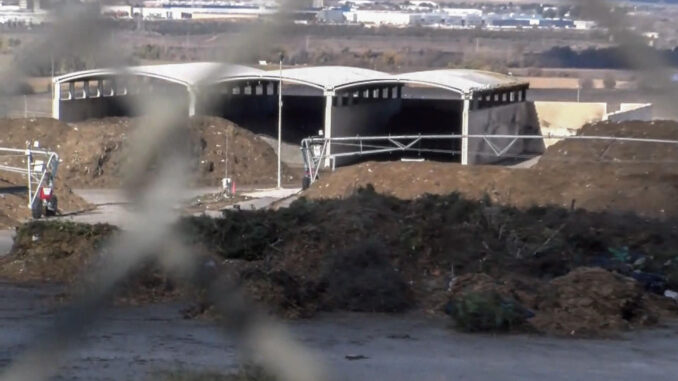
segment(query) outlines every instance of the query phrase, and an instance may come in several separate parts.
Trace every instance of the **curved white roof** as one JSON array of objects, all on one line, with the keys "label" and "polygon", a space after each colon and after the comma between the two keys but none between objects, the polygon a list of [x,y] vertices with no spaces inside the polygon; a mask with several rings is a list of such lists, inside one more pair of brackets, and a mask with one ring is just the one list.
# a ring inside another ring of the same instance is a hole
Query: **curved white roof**
[{"label": "curved white roof", "polygon": [[[317,66],[313,67],[305,67],[282,69],[282,79],[286,82],[310,86],[318,89],[330,91],[340,86],[346,86],[357,82],[361,82],[388,77],[390,74],[373,70],[361,68],[341,66]],[[262,71],[251,76],[246,73],[240,76],[226,75],[215,78],[210,82],[215,83],[246,79],[263,79],[272,81],[276,81],[280,79],[281,74],[279,70],[270,70],[268,71]]]},{"label": "curved white roof", "polygon": [[[332,90],[338,87],[372,80],[385,77],[390,74],[369,69],[341,66],[320,66],[316,67],[308,67],[285,69],[282,71],[283,79],[304,83],[313,84],[317,87],[327,90]],[[277,72],[271,70],[269,73],[277,77]]]},{"label": "curved white roof", "polygon": [[[283,81],[309,86],[326,91],[331,91],[372,84],[396,84],[407,83],[441,88],[460,93],[518,86],[528,84],[513,77],[497,73],[473,70],[445,69],[398,74],[394,75],[369,69],[341,66],[320,66],[282,69]],[[55,78],[56,83],[100,76],[122,74],[142,75],[162,79],[187,86],[206,85],[229,81],[262,79],[274,81],[280,78],[279,70],[266,71],[246,66],[211,62],[137,66],[118,69],[98,69],[71,73]]]},{"label": "curved white roof", "polygon": [[112,68],[98,69],[76,72],[63,75],[55,78],[54,81],[58,83],[101,76],[114,75],[138,75],[151,77],[161,79],[188,86],[194,86],[203,82],[211,82],[210,78],[228,76],[251,76],[265,73],[263,70],[241,65],[210,62],[198,62],[194,63],[167,64],[153,65],[135,66],[120,68]]},{"label": "curved white roof", "polygon": [[474,91],[521,85],[526,83],[514,77],[498,73],[484,71],[460,69],[445,69],[437,70],[423,71],[394,75],[400,82],[405,82],[425,84],[436,87],[448,88],[448,89],[465,93]]},{"label": "curved white roof", "polygon": [[360,84],[376,84],[407,83],[441,88],[463,94],[475,91],[518,86],[521,85],[527,85],[527,83],[516,78],[498,73],[474,70],[458,69],[440,69],[391,75],[384,77],[366,81],[362,83],[358,83],[339,86],[338,89],[346,88]]}]

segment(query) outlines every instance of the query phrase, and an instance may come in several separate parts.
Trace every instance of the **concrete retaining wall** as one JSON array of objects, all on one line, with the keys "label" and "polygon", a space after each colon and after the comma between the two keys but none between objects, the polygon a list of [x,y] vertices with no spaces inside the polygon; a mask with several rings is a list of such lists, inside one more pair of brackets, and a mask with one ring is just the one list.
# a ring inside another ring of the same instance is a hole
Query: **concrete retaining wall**
[{"label": "concrete retaining wall", "polygon": [[588,123],[602,120],[607,112],[607,103],[564,102],[534,102],[539,119],[542,128],[563,128],[577,130]]},{"label": "concrete retaining wall", "polygon": [[[539,122],[534,102],[523,102],[478,110],[471,110],[469,116],[469,135],[493,134],[500,135],[534,135],[539,134]],[[482,139],[469,139],[468,149],[469,153],[468,159],[469,164],[485,164],[501,162],[513,159],[517,156],[541,154],[544,150],[543,140],[518,140],[501,156],[496,155],[495,150],[500,151],[506,148],[513,139],[489,139],[490,143]]]},{"label": "concrete retaining wall", "polygon": [[606,115],[606,119],[613,122],[632,121],[630,120],[643,121],[651,121],[653,118],[653,104],[621,104],[620,111],[614,112]]},{"label": "concrete retaining wall", "polygon": [[[576,135],[578,130],[588,123],[600,121],[605,118],[607,111],[607,103],[561,102],[535,102],[536,111],[538,115],[541,133],[544,135],[569,136]],[[549,147],[562,139],[544,139],[545,146]]]}]

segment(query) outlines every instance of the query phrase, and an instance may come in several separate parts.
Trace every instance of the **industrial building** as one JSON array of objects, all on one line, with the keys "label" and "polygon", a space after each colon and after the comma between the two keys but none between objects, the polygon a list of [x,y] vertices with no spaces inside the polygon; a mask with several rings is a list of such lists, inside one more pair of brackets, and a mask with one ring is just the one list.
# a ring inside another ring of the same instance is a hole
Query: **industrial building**
[{"label": "industrial building", "polygon": [[[98,69],[72,73],[54,78],[53,117],[67,122],[111,116],[134,116],[143,113],[143,104],[150,99],[157,101],[167,96],[179,99],[186,115],[211,115],[223,117],[255,132],[276,136],[278,122],[278,93],[282,82],[282,110],[283,140],[296,143],[321,131],[326,138],[365,136],[456,134],[461,135],[538,135],[539,127],[534,105],[526,100],[528,84],[513,77],[495,73],[467,70],[436,70],[399,74],[392,74],[361,68],[332,66],[291,68],[268,71],[246,66],[216,63],[188,63],[130,67],[122,69]],[[444,146],[456,155],[447,155],[441,159],[460,161],[465,164],[497,162],[506,154],[520,155],[526,152],[538,152],[544,148],[532,140],[512,139],[463,138],[452,141],[427,141],[428,148]],[[336,152],[340,147],[328,147]]]}]

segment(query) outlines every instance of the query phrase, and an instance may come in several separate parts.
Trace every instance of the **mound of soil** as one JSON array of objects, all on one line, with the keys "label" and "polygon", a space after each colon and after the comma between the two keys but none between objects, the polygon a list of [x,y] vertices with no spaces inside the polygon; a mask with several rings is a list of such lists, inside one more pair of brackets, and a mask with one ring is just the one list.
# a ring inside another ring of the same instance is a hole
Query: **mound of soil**
[{"label": "mound of soil", "polygon": [[[377,192],[405,199],[413,199],[426,194],[445,194],[457,192],[470,199],[480,200],[486,196],[496,203],[523,208],[551,205],[566,208],[583,208],[588,210],[622,213],[631,212],[645,217],[664,218],[678,216],[678,168],[674,164],[678,159],[678,145],[664,144],[581,141],[563,141],[549,148],[537,165],[530,169],[492,166],[463,166],[452,163],[426,162],[369,162],[342,168],[333,173],[325,174],[303,195],[315,199],[347,197],[357,189],[371,184]],[[678,140],[678,122],[629,122],[620,124],[602,123],[585,127],[581,132],[590,135],[615,136],[631,136]]]},{"label": "mound of soil", "polygon": [[[31,218],[31,211],[28,205],[28,197],[26,187],[26,180],[17,175],[2,173],[7,178],[0,178],[0,229],[5,229],[17,226],[23,222]],[[58,198],[58,209],[61,214],[83,211],[91,208],[93,206],[77,195],[65,184],[57,182],[54,191]]]},{"label": "mound of soil", "polygon": [[[574,269],[565,275],[548,280],[505,273],[501,279],[482,273],[465,274],[456,278],[450,290],[452,306],[470,295],[493,295],[498,298],[495,306],[490,307],[499,310],[506,310],[507,306],[511,307],[510,311],[519,311],[529,328],[537,331],[561,336],[584,337],[607,335],[620,331],[657,324],[659,318],[678,312],[678,305],[674,302],[646,292],[641,284],[633,279],[601,268],[582,267]],[[460,317],[458,311],[447,311],[457,320],[468,319],[465,315]],[[468,330],[473,331],[494,330],[498,329],[480,329],[479,323],[474,323]],[[475,310],[478,311],[484,306],[475,304]]]},{"label": "mound of soil", "polygon": [[[0,278],[23,282],[55,282],[71,285],[71,292],[81,293],[89,282],[96,281],[92,277],[106,252],[104,248],[107,241],[114,238],[118,231],[116,227],[106,224],[84,224],[65,221],[51,220],[53,221],[33,221],[20,226],[17,230],[10,256],[0,257]],[[120,289],[116,296],[116,301],[129,305],[157,302],[176,298],[182,296],[184,292],[193,291],[182,282],[171,279],[153,263],[143,263],[120,285]]]},{"label": "mound of soil", "polygon": [[[573,140],[563,140],[548,149],[540,160],[537,166],[544,169],[568,163],[584,166],[588,163],[604,163],[608,162],[620,164],[647,164],[657,167],[664,165],[674,165],[678,159],[678,144],[672,143],[655,143],[620,141],[596,140],[577,141]],[[632,121],[618,123],[606,121],[586,125],[579,130],[578,135],[583,136],[603,136],[651,139],[678,140],[678,122],[672,121],[654,121],[650,122]]]},{"label": "mound of soil", "polygon": [[[58,152],[62,161],[58,180],[74,188],[105,188],[118,187],[122,184],[124,165],[129,156],[128,140],[137,129],[143,128],[145,118],[116,118],[94,119],[78,123],[66,124],[49,118],[0,120],[0,128],[3,132],[2,143],[9,146],[24,147],[26,141],[38,140],[41,146]],[[270,145],[256,135],[224,119],[213,117],[198,117],[190,119],[189,126],[191,138],[187,143],[195,154],[193,165],[196,185],[212,186],[219,185],[228,168],[228,175],[234,179],[238,185],[268,185],[276,183],[277,157]],[[284,181],[298,183],[298,174],[283,164]]]},{"label": "mound of soil", "polygon": [[[275,312],[287,316],[309,316],[320,310],[344,310],[394,312],[414,307],[429,311],[441,311],[450,300],[468,292],[494,292],[535,313],[533,328],[543,332],[585,335],[652,324],[664,313],[676,314],[650,295],[678,287],[678,259],[674,250],[678,242],[678,224],[676,220],[661,222],[628,216],[553,208],[534,208],[523,210],[467,200],[456,194],[444,196],[425,196],[409,201],[381,195],[368,187],[345,199],[315,201],[302,199],[281,210],[225,211],[223,218],[189,217],[178,222],[187,242],[218,258],[217,271],[233,277],[249,294]],[[660,290],[645,284],[639,274],[654,274],[662,279]],[[10,263],[23,252],[18,245],[4,262]],[[29,248],[35,241],[23,239]],[[1,273],[9,277],[14,269]],[[593,266],[601,269],[580,269]]]},{"label": "mound of soil", "polygon": [[537,306],[537,314],[531,322],[539,331],[573,335],[594,335],[602,332],[624,330],[637,326],[650,325],[657,323],[656,301],[650,296],[645,294],[642,286],[632,278],[624,277],[599,268],[579,268],[564,276],[553,279],[541,290]]},{"label": "mound of soil", "polygon": [[33,221],[23,225],[18,229],[10,255],[0,258],[0,277],[23,281],[49,281],[71,283],[82,275],[82,271],[98,258],[98,251],[105,239],[109,238],[118,229],[110,225],[104,224],[90,225],[58,221]]}]

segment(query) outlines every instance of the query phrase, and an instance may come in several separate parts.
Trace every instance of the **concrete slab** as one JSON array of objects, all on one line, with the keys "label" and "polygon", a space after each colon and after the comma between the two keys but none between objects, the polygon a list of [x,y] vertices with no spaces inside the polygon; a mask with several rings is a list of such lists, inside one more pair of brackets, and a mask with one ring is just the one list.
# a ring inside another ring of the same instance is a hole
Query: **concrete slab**
[{"label": "concrete slab", "polygon": [[282,188],[280,189],[274,188],[270,189],[258,189],[253,191],[247,192],[242,193],[243,195],[254,198],[279,198],[277,199],[288,197],[301,191],[301,188]]},{"label": "concrete slab", "polygon": [[[77,214],[58,217],[63,220],[86,223],[108,223],[124,229],[132,225],[136,216],[128,198],[122,190],[118,189],[77,189],[73,191],[98,208],[94,210]],[[241,193],[253,199],[236,204],[241,210],[250,210],[266,208],[278,201],[299,193],[300,188],[275,189],[257,189]],[[219,187],[205,187],[185,190],[181,198],[186,200],[201,195],[220,191]],[[206,211],[194,215],[207,215],[211,217],[221,217],[221,211]],[[180,214],[177,209],[177,219]],[[235,208],[235,205],[228,208]]]}]

